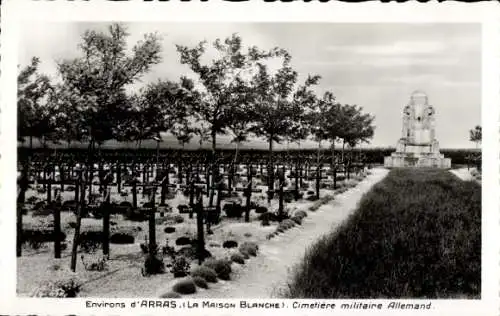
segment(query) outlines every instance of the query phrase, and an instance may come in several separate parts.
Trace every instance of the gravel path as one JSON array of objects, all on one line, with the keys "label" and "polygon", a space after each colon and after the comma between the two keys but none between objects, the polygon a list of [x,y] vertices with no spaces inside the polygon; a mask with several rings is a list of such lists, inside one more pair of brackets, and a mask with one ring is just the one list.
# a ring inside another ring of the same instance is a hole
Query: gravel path
[{"label": "gravel path", "polygon": [[232,280],[227,282],[221,281],[217,284],[213,284],[209,290],[199,292],[189,297],[198,298],[263,298],[278,297],[280,288],[286,286],[290,271],[293,266],[301,261],[307,248],[322,236],[336,228],[354,211],[363,194],[387,175],[388,170],[380,168],[381,169],[372,169],[372,174],[366,178],[356,186],[343,194],[337,196],[330,204],[324,205],[315,212],[309,212],[302,225],[291,229],[260,245],[259,246],[259,255],[248,260],[245,265],[240,267],[236,264],[232,264],[235,272],[232,276]]},{"label": "gravel path", "polygon": [[474,178],[471,174],[469,170],[466,168],[462,168],[458,169],[450,170],[451,174],[452,173],[464,181],[474,180]]}]

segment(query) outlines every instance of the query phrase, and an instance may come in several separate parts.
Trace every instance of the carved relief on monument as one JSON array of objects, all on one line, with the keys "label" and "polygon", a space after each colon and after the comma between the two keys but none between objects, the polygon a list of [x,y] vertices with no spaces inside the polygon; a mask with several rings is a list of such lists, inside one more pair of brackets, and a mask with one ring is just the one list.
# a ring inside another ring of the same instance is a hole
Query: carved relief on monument
[{"label": "carved relief on monument", "polygon": [[450,168],[451,161],[439,153],[439,144],[435,137],[435,110],[433,106],[429,104],[427,95],[423,92],[417,90],[411,94],[409,103],[403,108],[402,127],[402,135],[396,146],[396,152],[385,159],[385,165],[389,167],[418,166]]}]

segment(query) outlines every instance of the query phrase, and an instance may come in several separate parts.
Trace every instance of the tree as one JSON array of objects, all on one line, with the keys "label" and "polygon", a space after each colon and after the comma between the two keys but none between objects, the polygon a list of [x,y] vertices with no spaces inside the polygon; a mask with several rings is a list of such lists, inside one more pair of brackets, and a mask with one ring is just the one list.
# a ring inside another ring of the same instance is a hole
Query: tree
[{"label": "tree", "polygon": [[[267,52],[259,50],[256,46],[248,48],[247,53],[243,52],[242,40],[240,36],[234,34],[222,42],[219,38],[213,42],[213,46],[218,56],[207,64],[202,64],[202,58],[206,52],[206,41],[201,42],[196,46],[192,48],[180,45],[176,45],[181,64],[186,64],[197,75],[200,86],[199,94],[200,98],[195,111],[195,120],[204,122],[209,127],[212,144],[212,168],[214,175],[211,179],[211,187],[214,188],[217,168],[215,168],[216,156],[216,143],[217,135],[226,134],[231,115],[231,110],[234,110],[234,101],[242,92],[241,86],[245,76],[252,72],[253,65],[259,61],[273,55],[274,51]],[[214,190],[211,189],[209,203],[213,205]]]},{"label": "tree", "polygon": [[294,122],[301,111],[300,104],[291,100],[294,86],[297,80],[297,72],[290,66],[291,56],[286,50],[279,50],[277,56],[282,58],[281,68],[274,74],[270,73],[268,66],[262,63],[257,63],[258,71],[253,77],[253,112],[256,124],[252,127],[252,131],[256,136],[265,138],[269,145],[268,180],[268,189],[272,192],[274,185],[273,142],[280,143],[284,137],[290,134],[290,130],[294,126]]},{"label": "tree", "polygon": [[472,142],[476,143],[476,148],[479,148],[480,143],[481,145],[482,137],[482,127],[478,125],[473,129],[469,130],[470,138],[469,138]]},{"label": "tree", "polygon": [[96,143],[100,144],[109,139],[116,138],[117,127],[124,118],[123,113],[128,112],[126,106],[131,105],[125,92],[125,86],[133,83],[150,70],[153,65],[161,62],[159,38],[156,34],[146,34],[143,40],[138,42],[132,49],[132,54],[128,53],[126,40],[129,34],[124,26],[120,24],[111,24],[106,33],[89,30],[84,33],[79,47],[83,56],[68,60],[64,60],[58,63],[58,68],[63,80],[63,84],[68,86],[81,98],[93,101],[81,105],[78,109],[83,119],[84,129],[89,140],[89,149],[93,148]]},{"label": "tree", "polygon": [[[342,160],[344,160],[344,152],[346,143],[351,149],[361,142],[368,142],[373,137],[374,131],[374,126],[372,125],[374,117],[369,114],[363,112],[363,108],[355,105],[345,105],[341,107],[341,118],[343,121],[343,128],[341,129],[340,138],[342,138],[343,143],[342,154]],[[349,159],[346,170],[347,177],[349,177],[349,167],[350,161]]]},{"label": "tree", "polygon": [[338,105],[332,92],[326,91],[322,98],[312,103],[311,110],[306,115],[306,121],[309,127],[309,129],[316,142],[318,142],[318,151],[317,158],[318,164],[320,159],[321,143],[324,141],[331,140],[334,147],[338,131]]},{"label": "tree", "polygon": [[79,94],[67,86],[59,84],[54,87],[48,101],[55,107],[55,113],[54,118],[56,127],[54,133],[54,138],[58,140],[64,140],[69,148],[73,141],[81,142],[86,140],[87,133],[85,129],[84,118],[80,110],[86,104],[93,101],[85,98],[81,98]]},{"label": "tree", "polygon": [[195,95],[192,90],[193,86],[191,81],[183,77],[179,83],[168,81],[160,80],[147,86],[147,87],[131,97],[131,107],[126,114],[127,118],[119,128],[122,132],[120,133],[123,140],[131,141],[135,141],[137,148],[140,148],[142,141],[158,137],[163,132],[178,130],[178,125],[186,125],[187,116],[192,112],[192,106]]},{"label": "tree", "polygon": [[[119,24],[111,24],[106,33],[89,30],[84,33],[79,47],[82,52],[82,56],[72,59],[58,62],[58,70],[62,78],[62,84],[66,86],[81,99],[87,100],[89,102],[77,104],[78,116],[81,117],[82,129],[89,141],[88,164],[89,180],[93,172],[93,153],[96,144],[100,146],[104,141],[117,137],[117,132],[121,131],[119,127],[130,105],[128,97],[125,92],[125,86],[133,83],[150,70],[153,65],[161,62],[159,38],[156,34],[148,34],[132,48],[132,53],[128,53],[126,40],[129,34],[124,26]],[[76,268],[76,257],[81,220],[81,211],[78,211],[71,262],[71,268],[74,272]],[[81,201],[84,202],[85,186],[82,186]]]},{"label": "tree", "polygon": [[18,140],[24,142],[27,136],[29,139],[29,148],[32,149],[33,145],[33,138],[37,138],[41,140],[52,132],[54,126],[50,116],[54,113],[47,103],[47,97],[52,88],[49,78],[46,75],[40,74],[38,70],[40,61],[38,57],[33,57],[30,64],[22,69],[18,75],[18,92],[17,96],[18,114]]},{"label": "tree", "polygon": [[216,139],[218,135],[227,133],[227,130],[231,109],[234,109],[233,102],[236,94],[241,93],[241,85],[242,79],[246,71],[251,70],[253,64],[259,60],[269,57],[273,53],[261,51],[255,47],[250,47],[245,55],[243,51],[242,40],[240,36],[234,34],[223,42],[219,39],[215,40],[213,46],[219,56],[208,64],[202,64],[202,58],[207,51],[206,41],[202,41],[196,46],[192,48],[180,45],[176,45],[178,51],[180,55],[180,60],[181,64],[186,64],[198,77],[201,86],[200,99],[197,110],[197,119],[205,122],[210,130],[210,135],[212,142],[212,159],[215,159],[216,147]]},{"label": "tree", "polygon": [[[320,101],[316,94],[312,89],[313,86],[318,84],[321,77],[317,75],[313,76],[309,75],[304,84],[298,87],[293,97],[293,102],[295,102],[299,110],[296,117],[294,119],[290,128],[289,135],[285,136],[291,141],[298,142],[307,138],[311,134],[319,132],[318,126],[318,122],[322,119],[321,114],[322,110]],[[319,154],[321,146],[321,142],[319,142],[318,155],[318,164],[319,162]]]}]

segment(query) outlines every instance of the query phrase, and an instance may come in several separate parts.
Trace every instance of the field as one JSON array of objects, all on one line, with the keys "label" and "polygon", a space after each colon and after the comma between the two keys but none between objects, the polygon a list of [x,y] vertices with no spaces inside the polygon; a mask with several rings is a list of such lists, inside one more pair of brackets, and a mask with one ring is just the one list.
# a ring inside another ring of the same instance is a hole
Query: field
[{"label": "field", "polygon": [[462,181],[447,171],[435,170],[395,169],[382,181],[363,197],[357,210],[341,228],[323,237],[311,247],[295,269],[284,295],[290,298],[479,298],[481,286],[481,186],[475,181]]}]

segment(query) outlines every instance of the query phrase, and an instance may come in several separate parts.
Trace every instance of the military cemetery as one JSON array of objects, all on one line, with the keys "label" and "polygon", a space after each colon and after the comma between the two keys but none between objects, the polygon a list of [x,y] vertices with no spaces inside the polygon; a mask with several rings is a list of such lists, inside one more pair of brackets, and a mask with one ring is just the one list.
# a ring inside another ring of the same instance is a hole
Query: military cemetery
[{"label": "military cemetery", "polygon": [[[193,31],[188,42],[159,36],[152,26],[150,34],[134,33],[128,25],[117,23],[79,24],[71,54],[38,57],[35,53],[18,66],[18,164],[16,225],[17,293],[23,297],[43,297],[270,298],[476,298],[481,296],[481,121],[458,125],[445,115],[446,108],[437,89],[429,91],[412,84],[402,93],[394,94],[391,105],[382,110],[375,104],[356,104],[368,89],[351,94],[339,83],[339,97],[328,66],[312,68],[311,60],[296,59],[293,41],[277,31],[298,26],[258,26],[276,32],[276,44],[266,47],[230,30],[225,37],[202,36]],[[464,144],[475,144],[475,148],[452,148],[442,145],[452,139]],[[332,45],[327,52],[342,55],[345,47]],[[310,38],[305,26],[299,38]],[[380,47],[373,44],[373,51],[360,54],[375,54]],[[52,74],[45,73],[53,63]],[[168,76],[159,75],[168,68]]]}]

